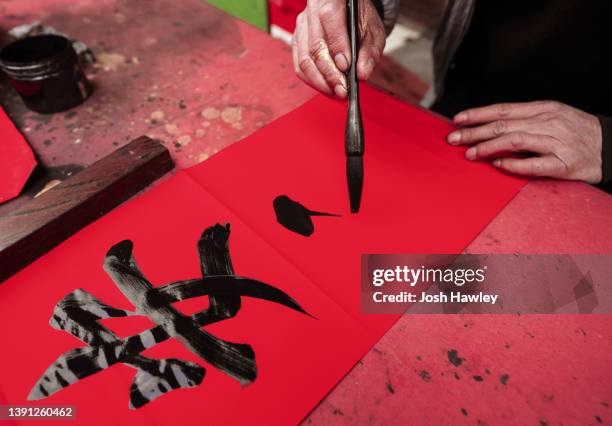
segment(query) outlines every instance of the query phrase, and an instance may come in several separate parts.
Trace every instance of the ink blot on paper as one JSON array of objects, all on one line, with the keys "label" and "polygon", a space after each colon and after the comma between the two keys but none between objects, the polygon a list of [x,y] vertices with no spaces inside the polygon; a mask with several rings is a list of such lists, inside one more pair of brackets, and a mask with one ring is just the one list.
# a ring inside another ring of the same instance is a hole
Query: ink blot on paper
[{"label": "ink blot on paper", "polygon": [[[50,321],[52,327],[69,333],[83,341],[86,345],[65,352],[50,365],[31,390],[28,400],[43,399],[89,376],[121,362],[137,370],[130,390],[130,408],[138,408],[175,389],[195,387],[201,383],[206,373],[205,368],[193,362],[173,358],[155,359],[140,355],[143,351],[169,339],[177,339],[191,352],[245,386],[257,378],[255,354],[250,345],[222,340],[200,328],[233,317],[241,310],[241,296],[253,297],[279,304],[303,314],[308,315],[289,295],[274,287],[254,279],[238,276],[234,272],[228,246],[230,226],[217,224],[205,230],[198,241],[198,248],[202,278],[179,281],[154,288],[141,271],[132,254],[133,243],[127,239],[111,247],[104,260],[104,269],[119,289],[136,308],[135,312],[115,308],[102,302],[84,289],[76,289],[57,303]],[[122,338],[100,323],[102,318],[144,315],[157,325],[138,334]],[[192,315],[185,315],[171,305],[176,302],[202,296],[209,296],[208,308]]]},{"label": "ink blot on paper", "polygon": [[291,231],[307,237],[313,234],[314,230],[314,225],[311,218],[313,216],[327,216],[338,217],[339,215],[321,212],[312,211],[285,195],[282,195],[275,198],[273,202],[274,209],[278,223],[287,229]]}]

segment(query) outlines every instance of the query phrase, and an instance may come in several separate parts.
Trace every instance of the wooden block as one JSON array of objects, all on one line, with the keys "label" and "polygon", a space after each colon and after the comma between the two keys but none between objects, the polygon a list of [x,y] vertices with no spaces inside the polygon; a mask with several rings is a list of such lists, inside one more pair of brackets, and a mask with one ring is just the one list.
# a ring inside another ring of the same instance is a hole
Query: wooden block
[{"label": "wooden block", "polygon": [[0,283],[20,270],[87,225],[100,217],[156,180],[174,167],[168,151],[160,143],[143,136],[136,139],[49,190],[17,210],[0,219]]}]

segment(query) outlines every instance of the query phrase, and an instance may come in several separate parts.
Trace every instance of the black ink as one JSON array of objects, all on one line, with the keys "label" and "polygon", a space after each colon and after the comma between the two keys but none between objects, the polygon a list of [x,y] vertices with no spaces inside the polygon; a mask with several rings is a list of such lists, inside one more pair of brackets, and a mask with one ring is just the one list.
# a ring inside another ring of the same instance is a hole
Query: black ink
[{"label": "black ink", "polygon": [[455,367],[459,367],[463,362],[463,358],[459,357],[458,354],[457,350],[452,349],[447,352],[449,362],[455,366]]},{"label": "black ink", "polygon": [[[234,271],[228,248],[230,228],[229,224],[222,226],[218,224],[205,230],[198,242],[198,251],[201,259],[201,272],[203,276],[215,276],[234,275]],[[228,318],[235,316],[241,306],[240,295],[228,295],[210,296],[209,301],[209,313],[213,314],[222,315]]]},{"label": "black ink", "polygon": [[507,384],[510,377],[508,374],[504,374],[500,376],[500,382],[504,385],[506,385]]},{"label": "black ink", "polygon": [[[119,288],[137,309],[137,313],[115,308],[105,304],[83,289],[78,289],[69,294],[56,305],[50,323],[52,327],[65,331],[82,340],[88,345],[65,352],[48,368],[33,388],[28,399],[33,400],[43,399],[83,378],[103,370],[117,363],[125,363],[138,371],[130,388],[130,408],[138,408],[174,389],[195,387],[203,381],[206,370],[198,364],[177,359],[153,359],[140,355],[144,351],[169,338],[176,338],[190,350],[209,363],[245,385],[256,379],[257,371],[254,352],[249,345],[224,341],[201,329],[201,327],[233,317],[240,310],[242,296],[254,297],[276,303],[308,315],[293,299],[279,289],[255,280],[234,275],[228,244],[230,227],[218,224],[205,230],[198,243],[203,278],[176,282],[155,288],[145,278],[132,255],[132,241],[123,241],[110,248],[104,262],[104,268]],[[98,321],[105,318],[130,316],[146,314],[157,326],[122,340]],[[209,308],[190,316],[184,315],[171,306],[175,302],[199,296],[209,296]],[[65,368],[70,374],[60,374]]]},{"label": "black ink", "polygon": [[422,370],[418,372],[418,374],[421,378],[422,380],[426,382],[430,382],[431,381],[431,377],[430,373],[426,370]]},{"label": "black ink", "polygon": [[312,216],[326,216],[339,217],[339,215],[321,212],[311,211],[299,203],[290,199],[290,198],[285,195],[274,198],[273,205],[277,220],[282,226],[291,231],[307,237],[311,235],[314,231],[314,225],[311,219]]}]

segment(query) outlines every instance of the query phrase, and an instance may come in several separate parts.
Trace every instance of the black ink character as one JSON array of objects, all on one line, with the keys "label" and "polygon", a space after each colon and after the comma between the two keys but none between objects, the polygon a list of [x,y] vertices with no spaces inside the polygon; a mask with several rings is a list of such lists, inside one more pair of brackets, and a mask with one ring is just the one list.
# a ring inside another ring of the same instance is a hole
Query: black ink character
[{"label": "black ink character", "polygon": [[312,211],[308,209],[299,203],[290,199],[288,196],[283,195],[275,198],[273,202],[274,209],[278,223],[287,229],[291,231],[307,237],[313,234],[314,230],[314,225],[311,218],[313,216],[326,216],[339,217],[339,215],[327,213]]},{"label": "black ink character", "polygon": [[[194,387],[202,383],[206,369],[198,364],[178,359],[153,359],[140,355],[143,351],[171,338],[177,339],[188,349],[211,365],[232,377],[244,386],[252,382],[258,377],[254,351],[249,345],[225,341],[205,331],[202,327],[234,317],[240,308],[242,296],[258,298],[279,304],[304,314],[308,315],[290,296],[276,288],[256,280],[235,275],[228,247],[230,227],[218,224],[205,230],[197,244],[203,278],[175,282],[154,288],[140,270],[132,254],[132,242],[126,239],[109,249],[104,261],[104,268],[120,290],[135,307],[135,312],[114,308],[100,301],[84,289],[77,289],[63,298],[55,307],[49,324],[54,328],[68,332],[88,344],[64,353],[49,367],[31,390],[28,400],[43,399],[80,380],[118,363],[126,364],[136,369],[136,375],[130,389],[130,408],[139,408],[171,390]],[[153,328],[122,339],[100,323],[100,319],[144,314],[157,325]],[[179,301],[200,296],[209,296],[209,308],[188,317],[171,305]]]}]

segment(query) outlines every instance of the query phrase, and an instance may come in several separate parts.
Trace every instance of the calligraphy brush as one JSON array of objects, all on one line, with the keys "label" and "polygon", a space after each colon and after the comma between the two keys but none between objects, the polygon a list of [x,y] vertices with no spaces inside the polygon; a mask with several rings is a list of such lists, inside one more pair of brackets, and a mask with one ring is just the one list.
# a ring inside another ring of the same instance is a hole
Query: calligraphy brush
[{"label": "calligraphy brush", "polygon": [[358,24],[358,0],[347,0],[348,24],[348,29],[350,38],[351,56],[351,64],[347,73],[348,87],[348,109],[345,133],[345,146],[347,179],[351,212],[356,214],[359,210],[363,185],[363,163],[364,141],[363,126],[360,107],[359,94],[359,90],[357,78],[357,68],[359,35]]}]

